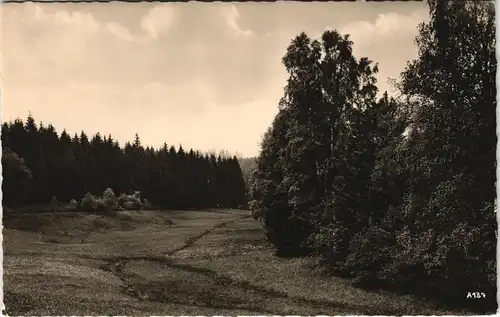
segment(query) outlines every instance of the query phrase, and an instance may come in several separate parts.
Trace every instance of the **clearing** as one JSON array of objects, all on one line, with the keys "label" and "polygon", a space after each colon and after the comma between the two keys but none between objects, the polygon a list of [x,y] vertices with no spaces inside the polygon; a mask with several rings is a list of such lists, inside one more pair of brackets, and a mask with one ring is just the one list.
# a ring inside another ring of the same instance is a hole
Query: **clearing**
[{"label": "clearing", "polygon": [[4,216],[4,301],[8,315],[345,315],[425,315],[460,314],[460,312],[439,310],[434,304],[408,296],[400,296],[385,292],[367,291],[354,287],[349,279],[329,277],[311,271],[308,259],[287,259],[274,256],[272,247],[265,242],[263,230],[258,222],[251,218],[248,211],[232,210],[206,210],[202,211],[122,211],[107,215],[72,212],[52,214],[19,214]]}]

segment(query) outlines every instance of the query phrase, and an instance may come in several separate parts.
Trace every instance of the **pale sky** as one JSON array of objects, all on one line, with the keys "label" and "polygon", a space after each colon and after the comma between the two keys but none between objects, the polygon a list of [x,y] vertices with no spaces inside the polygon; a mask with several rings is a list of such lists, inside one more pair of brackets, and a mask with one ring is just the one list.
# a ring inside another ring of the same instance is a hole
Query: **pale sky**
[{"label": "pale sky", "polygon": [[329,27],[351,35],[356,57],[366,56],[379,63],[379,89],[390,90],[387,79],[399,76],[408,61],[416,56],[414,41],[419,23],[428,19],[428,10],[423,2],[341,3],[290,3],[78,3],[29,3],[1,5],[1,83],[2,121],[9,121],[19,117],[25,120],[30,110],[38,122],[54,125],[59,132],[64,128],[71,134],[84,130],[90,136],[97,132],[111,135],[123,145],[127,141],[132,141],[137,131],[143,144],[158,147],[164,143],[202,150],[223,149],[246,156],[258,155],[260,139],[277,112],[277,105],[285,86],[286,73],[281,60],[291,39],[303,30],[314,39]]}]

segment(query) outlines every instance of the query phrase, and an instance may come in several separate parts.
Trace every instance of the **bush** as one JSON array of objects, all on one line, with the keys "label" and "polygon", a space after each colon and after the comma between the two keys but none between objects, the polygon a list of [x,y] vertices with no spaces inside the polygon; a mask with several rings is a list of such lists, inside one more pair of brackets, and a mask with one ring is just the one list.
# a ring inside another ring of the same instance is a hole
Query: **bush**
[{"label": "bush", "polygon": [[98,201],[95,196],[90,193],[88,193],[82,198],[81,203],[81,208],[86,211],[96,211],[100,208],[99,207]]},{"label": "bush", "polygon": [[97,206],[98,206],[97,210],[102,211],[110,211],[116,209],[117,205],[116,201],[110,200],[111,199],[98,198],[97,201]]},{"label": "bush", "polygon": [[66,210],[69,211],[76,211],[78,208],[78,202],[74,199],[72,199],[68,204],[66,207]]},{"label": "bush", "polygon": [[71,199],[71,201],[69,203],[70,207],[75,208],[75,209],[78,208],[78,203],[75,199]]},{"label": "bush", "polygon": [[126,201],[125,203],[124,201],[123,207],[127,210],[133,210],[137,208],[135,208],[136,204],[135,203],[130,201]]},{"label": "bush", "polygon": [[343,276],[351,276],[350,271],[345,264],[349,249],[350,233],[346,228],[341,225],[335,226],[336,225],[320,226],[316,233],[312,234],[308,239],[311,247],[317,252],[319,253],[322,259],[322,263],[333,271],[342,275]]},{"label": "bush", "polygon": [[111,188],[107,188],[103,193],[103,198],[106,199],[112,199],[116,200],[116,197],[112,189]]},{"label": "bush", "polygon": [[98,200],[98,203],[101,210],[109,211],[117,209],[118,205],[118,203],[115,195],[112,189],[111,188],[107,188],[103,193],[103,198]]},{"label": "bush", "polygon": [[129,199],[128,197],[129,195],[122,193],[118,198],[118,202],[119,206],[122,206],[123,208],[124,203],[128,201]]},{"label": "bush", "polygon": [[252,216],[255,220],[259,219],[260,214],[259,203],[259,202],[255,200],[251,200],[248,204],[248,207],[251,212]]},{"label": "bush", "polygon": [[390,260],[392,248],[391,247],[394,243],[394,239],[390,233],[378,227],[369,227],[366,231],[355,234],[349,246],[349,253],[344,264],[345,265],[345,269],[358,278],[359,281],[364,282],[373,282],[378,280],[378,275],[383,265],[387,264]]},{"label": "bush", "polygon": [[132,195],[133,199],[141,200],[140,199],[140,191],[135,191]]},{"label": "bush", "polygon": [[136,191],[132,195],[122,194],[119,196],[118,201],[119,206],[120,206],[127,210],[132,210],[141,209],[142,205],[140,198],[140,192]]},{"label": "bush", "polygon": [[142,204],[140,200],[135,200],[131,202],[132,204],[132,208],[135,209],[142,209]]}]

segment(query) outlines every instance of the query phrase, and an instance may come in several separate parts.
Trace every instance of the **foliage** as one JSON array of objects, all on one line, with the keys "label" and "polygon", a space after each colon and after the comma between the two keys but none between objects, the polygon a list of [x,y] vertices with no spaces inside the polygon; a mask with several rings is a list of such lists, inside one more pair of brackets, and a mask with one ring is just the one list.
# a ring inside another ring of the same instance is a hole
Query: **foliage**
[{"label": "foliage", "polygon": [[118,198],[118,202],[120,206],[127,210],[136,210],[141,209],[142,205],[140,198],[140,191],[136,191],[130,195],[123,194]]},{"label": "foliage", "polygon": [[378,101],[375,76],[378,67],[365,57],[357,59],[352,55],[352,42],[335,31],[325,31],[320,40],[312,40],[302,33],[292,40],[283,61],[289,77],[277,116],[264,137],[250,187],[251,210],[255,218],[263,220],[270,241],[280,250],[288,249],[313,251],[322,257],[322,262],[334,271],[355,277],[362,283],[392,285],[402,291],[418,292],[462,300],[465,292],[478,289],[488,294],[493,306],[496,293],[496,238],[497,232],[495,198],[496,145],[495,26],[494,6],[490,3],[463,1],[448,2],[432,0],[429,4],[430,20],[420,25],[417,39],[418,57],[409,63],[396,85],[402,95],[397,100],[385,94]]},{"label": "foliage", "polygon": [[[25,122],[19,119],[2,124],[2,137],[4,173],[4,205],[46,204],[55,196],[66,202],[75,197],[82,197],[87,193],[100,196],[106,188],[112,188],[117,195],[139,190],[149,202],[167,208],[194,208],[227,207],[237,208],[245,205],[247,198],[245,183],[237,158],[226,153],[216,154],[205,154],[191,150],[187,153],[181,146],[177,149],[166,144],[158,149],[143,146],[137,134],[133,143],[127,142],[123,148],[110,136],[101,136],[98,132],[90,139],[83,131],[71,137],[65,130],[59,135],[52,125],[35,124],[35,120],[30,114]],[[113,208],[112,199],[104,197],[100,205],[104,208]]]},{"label": "foliage", "polygon": [[103,198],[106,199],[111,199],[115,200],[116,198],[116,197],[112,189],[111,188],[107,188],[103,193]]},{"label": "foliage", "polygon": [[[385,93],[379,99],[376,77],[379,66],[366,57],[356,58],[353,54],[353,44],[348,35],[328,30],[318,39],[311,39],[304,33],[297,35],[291,42],[282,61],[289,77],[274,120],[262,139],[260,153],[253,163],[223,154],[205,154],[165,145],[161,149],[144,148],[138,135],[122,148],[109,136],[103,138],[98,133],[90,139],[83,133],[72,138],[64,131],[59,137],[53,126],[37,126],[31,114],[26,121],[16,120],[2,125],[4,180],[4,202],[7,206],[50,201],[54,195],[65,201],[86,194],[81,203],[83,209],[113,208],[140,209],[142,205],[139,190],[148,201],[170,208],[236,207],[248,204],[253,216],[262,223],[278,254],[297,255],[315,252],[332,271],[355,277],[358,282],[393,286],[401,290],[449,297],[462,302],[465,291],[484,291],[495,306],[496,284],[496,90],[495,23],[494,6],[489,2],[428,0],[430,19],[419,26],[416,41],[419,55],[410,61],[395,86],[401,96],[394,98]],[[92,196],[105,190],[102,200]]]},{"label": "foliage", "polygon": [[2,152],[2,173],[3,178],[2,182],[3,198],[3,204],[10,207],[22,205],[27,202],[27,196],[29,195],[33,180],[32,172],[27,166],[23,158],[8,148],[4,148]]},{"label": "foliage", "polygon": [[[313,239],[321,239],[322,232],[314,232],[314,227],[319,222],[335,219],[337,228],[347,240],[363,223],[354,223],[360,210],[366,206],[367,196],[352,197],[351,191],[367,192],[367,181],[373,160],[370,156],[372,145],[369,141],[362,143],[358,141],[369,133],[370,118],[366,115],[375,104],[377,65],[365,58],[357,60],[352,56],[352,42],[335,31],[326,31],[320,40],[311,40],[303,32],[293,40],[282,61],[290,75],[284,96],[280,102],[280,111],[262,145],[262,152],[257,161],[257,170],[251,191],[253,199],[261,202],[259,208],[265,210],[266,227],[271,230],[284,230],[281,235],[293,237],[293,241],[282,242],[292,249],[306,249],[322,243]],[[327,201],[331,208],[325,208]]]},{"label": "foliage", "polygon": [[103,197],[97,201],[101,209],[109,211],[111,210],[115,210],[118,206],[118,202],[114,193],[112,189],[111,188],[107,188],[103,193]]},{"label": "foliage", "polygon": [[82,199],[80,205],[81,203],[81,208],[85,211],[96,211],[99,209],[99,205],[98,200],[95,196],[90,193],[87,193]]},{"label": "foliage", "polygon": [[74,199],[72,199],[69,203],[67,209],[71,211],[75,211],[77,210],[79,206],[77,201]]},{"label": "foliage", "polygon": [[124,209],[129,210],[135,210],[140,209],[141,205],[137,202],[131,201],[125,201],[122,206]]}]

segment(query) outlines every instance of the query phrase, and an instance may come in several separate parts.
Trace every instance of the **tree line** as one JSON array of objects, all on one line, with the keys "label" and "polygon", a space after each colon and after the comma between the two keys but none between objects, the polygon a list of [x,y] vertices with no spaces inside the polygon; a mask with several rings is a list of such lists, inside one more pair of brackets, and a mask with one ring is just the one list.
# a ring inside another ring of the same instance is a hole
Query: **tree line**
[{"label": "tree line", "polygon": [[140,191],[142,197],[154,204],[167,208],[181,209],[190,208],[228,207],[235,208],[245,206],[247,197],[244,179],[237,158],[225,152],[218,155],[191,150],[187,153],[181,146],[177,149],[173,146],[164,145],[158,149],[143,146],[137,133],[134,142],[127,142],[123,148],[109,135],[103,137],[98,133],[89,138],[85,132],[71,136],[65,130],[59,135],[52,125],[45,126],[41,122],[38,126],[30,113],[25,123],[20,119],[3,123],[1,136],[3,152],[2,158],[3,172],[3,204],[8,207],[49,203],[54,197],[61,201],[78,200],[88,193],[100,196],[108,187],[118,194]]},{"label": "tree line", "polygon": [[353,41],[335,31],[325,31],[319,39],[311,39],[303,32],[293,39],[282,61],[289,76],[275,119],[262,140],[261,150],[251,182],[251,208],[255,216],[263,221],[269,240],[275,245],[278,253],[294,255],[317,254],[331,271],[351,276],[364,285],[383,285],[403,291],[424,293],[464,301],[465,295],[473,289],[485,292],[496,310],[496,142],[496,103],[495,12],[492,3],[465,1],[437,1],[429,1],[430,21],[419,26],[416,41],[419,56],[410,62],[394,85],[401,95],[391,98],[386,93],[379,99],[376,76],[379,66],[366,57],[358,59],[352,53]]}]

